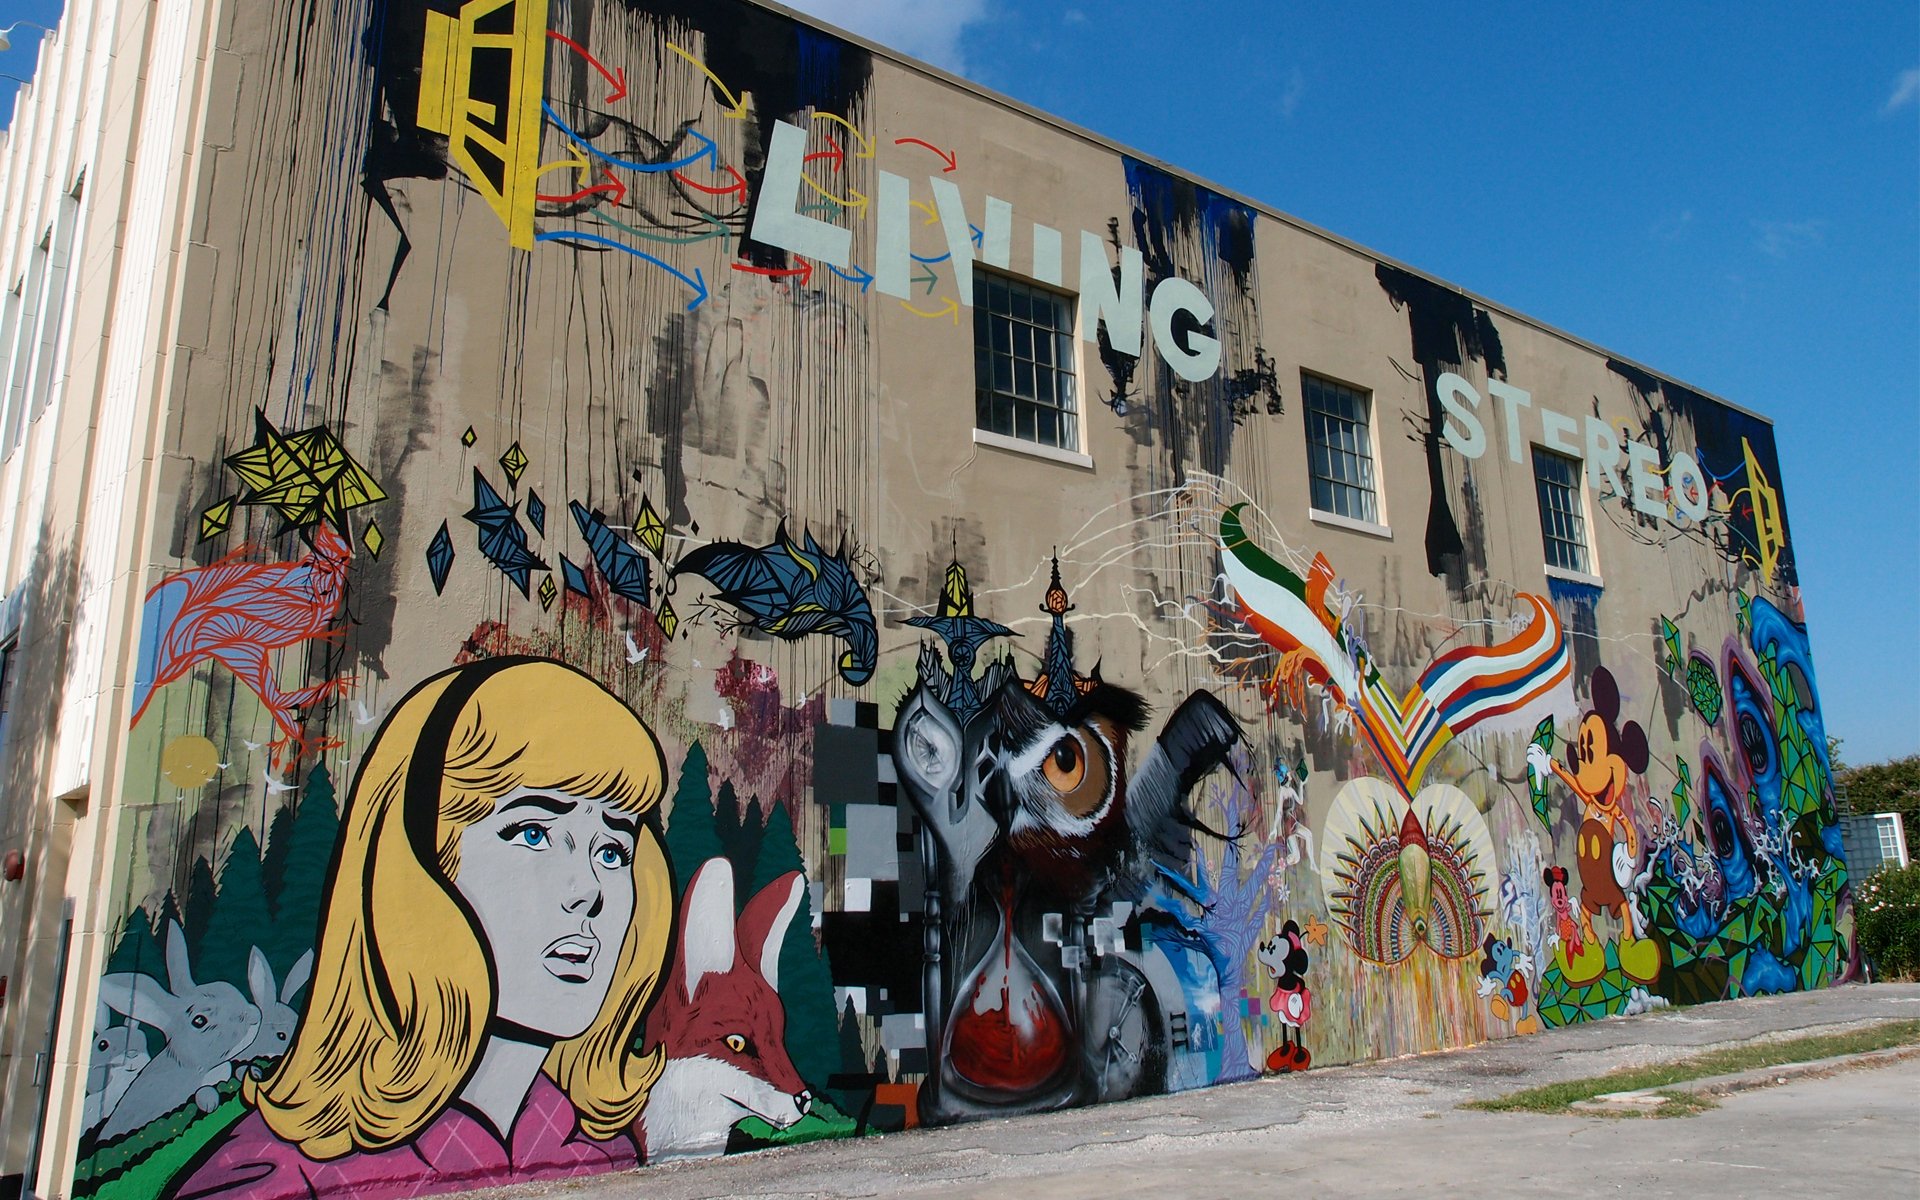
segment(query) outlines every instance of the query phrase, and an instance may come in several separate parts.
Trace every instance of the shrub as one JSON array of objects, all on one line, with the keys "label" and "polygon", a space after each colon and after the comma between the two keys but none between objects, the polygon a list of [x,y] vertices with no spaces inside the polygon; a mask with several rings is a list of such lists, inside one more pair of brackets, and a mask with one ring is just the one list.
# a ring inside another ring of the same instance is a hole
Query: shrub
[{"label": "shrub", "polygon": [[1914,977],[1920,974],[1920,864],[1899,870],[1885,870],[1867,878],[1856,887],[1854,910],[1856,937],[1860,948],[1882,977]]}]

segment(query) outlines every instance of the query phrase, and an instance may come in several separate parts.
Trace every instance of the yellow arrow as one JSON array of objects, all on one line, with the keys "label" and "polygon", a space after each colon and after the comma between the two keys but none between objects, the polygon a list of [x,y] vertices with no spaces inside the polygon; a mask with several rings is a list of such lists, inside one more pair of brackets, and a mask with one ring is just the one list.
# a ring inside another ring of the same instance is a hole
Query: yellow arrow
[{"label": "yellow arrow", "polygon": [[851,138],[862,147],[860,151],[852,156],[858,159],[871,159],[874,154],[874,141],[853,127],[845,118],[831,113],[816,113],[812,116],[815,121],[826,120],[837,124],[846,129]]},{"label": "yellow arrow", "polygon": [[907,311],[919,317],[934,319],[942,317],[951,316],[953,323],[958,326],[960,308],[958,301],[949,296],[946,300],[943,308],[932,312],[923,311],[904,301],[900,302],[902,307]]},{"label": "yellow arrow", "polygon": [[584,183],[589,184],[593,183],[593,172],[592,165],[582,149],[575,147],[571,157],[551,163],[540,165],[534,173],[535,178],[548,172],[565,168],[577,169]]},{"label": "yellow arrow", "polygon": [[849,196],[844,199],[824,189],[809,177],[803,174],[802,181],[823,199],[855,211],[863,218],[869,201],[865,195],[853,189],[849,189]]},{"label": "yellow arrow", "polygon": [[712,83],[732,106],[721,115],[730,119],[743,119],[746,115],[744,94],[737,97],[703,62],[684,49],[672,43],[667,43],[667,48],[686,60],[702,72]]},{"label": "yellow arrow", "polygon": [[933,205],[922,201],[910,201],[910,207],[919,209],[927,214],[927,219],[923,224],[931,225],[937,223],[939,219],[937,211]]}]

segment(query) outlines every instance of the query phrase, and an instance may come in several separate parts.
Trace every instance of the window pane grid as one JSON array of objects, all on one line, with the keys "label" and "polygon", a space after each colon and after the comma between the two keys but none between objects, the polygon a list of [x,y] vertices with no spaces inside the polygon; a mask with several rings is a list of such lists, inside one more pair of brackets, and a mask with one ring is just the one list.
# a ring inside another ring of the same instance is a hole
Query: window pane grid
[{"label": "window pane grid", "polygon": [[1371,524],[1378,522],[1373,458],[1371,454],[1369,398],[1365,393],[1309,375],[1302,378],[1309,449],[1310,484],[1313,507],[1322,511]]},{"label": "window pane grid", "polygon": [[1550,567],[1584,574],[1589,572],[1580,487],[1579,465],[1570,458],[1535,447],[1533,452],[1545,561]]},{"label": "window pane grid", "polygon": [[1066,299],[1014,280],[975,271],[976,425],[983,430],[1069,450],[1078,450],[1077,403],[1072,371],[1073,355],[1070,306]]}]

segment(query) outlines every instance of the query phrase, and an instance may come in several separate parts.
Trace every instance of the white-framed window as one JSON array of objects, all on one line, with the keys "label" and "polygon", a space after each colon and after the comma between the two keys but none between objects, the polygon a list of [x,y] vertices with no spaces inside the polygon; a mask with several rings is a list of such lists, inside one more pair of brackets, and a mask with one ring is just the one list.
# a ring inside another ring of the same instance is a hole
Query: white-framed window
[{"label": "white-framed window", "polygon": [[1584,576],[1594,575],[1589,542],[1582,466],[1579,460],[1536,445],[1532,450],[1544,559],[1547,568]]},{"label": "white-framed window", "polygon": [[974,322],[976,381],[975,430],[1077,455],[1081,448],[1080,410],[1077,391],[1073,296],[978,267],[974,268]]},{"label": "white-framed window", "polygon": [[1881,863],[1904,869],[1909,860],[1900,815],[1896,813],[1873,814],[1879,846]]},{"label": "white-framed window", "polygon": [[1368,526],[1382,526],[1378,496],[1371,393],[1303,371],[1302,394],[1305,417],[1312,510]]}]

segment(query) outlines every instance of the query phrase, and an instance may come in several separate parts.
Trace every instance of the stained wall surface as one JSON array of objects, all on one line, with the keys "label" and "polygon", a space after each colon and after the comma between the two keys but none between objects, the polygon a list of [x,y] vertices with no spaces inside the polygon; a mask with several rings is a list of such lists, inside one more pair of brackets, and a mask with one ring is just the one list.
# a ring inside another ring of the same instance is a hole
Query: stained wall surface
[{"label": "stained wall surface", "polygon": [[[75,1197],[410,1195],[1088,1103],[1468,1043],[1663,1006],[1823,986],[1852,972],[1848,884],[1772,429],[1767,421],[1074,130],[773,10],[731,0],[347,0],[220,8],[177,324],[182,363],[165,411],[126,713],[105,946],[79,965],[96,1019],[84,1094],[67,1102]],[[1314,496],[1309,442],[1323,380],[1363,397],[1370,511]],[[1567,457],[1587,560],[1546,567],[1535,447]],[[1015,330],[1008,392],[1056,384],[1053,435],[975,404],[1000,329]]]}]

